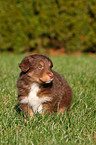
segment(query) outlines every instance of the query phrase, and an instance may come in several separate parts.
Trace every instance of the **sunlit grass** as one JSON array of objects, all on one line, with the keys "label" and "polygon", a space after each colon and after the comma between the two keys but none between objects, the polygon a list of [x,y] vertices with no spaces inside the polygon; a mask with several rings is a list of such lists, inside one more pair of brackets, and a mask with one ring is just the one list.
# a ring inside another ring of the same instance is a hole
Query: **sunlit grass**
[{"label": "sunlit grass", "polygon": [[32,120],[28,119],[26,122],[26,118],[23,117],[22,113],[18,113],[15,108],[16,108],[17,102],[17,95],[16,82],[20,71],[18,65],[24,56],[25,55],[9,55],[5,54],[7,55],[1,55],[0,58],[0,112],[1,114],[0,116],[1,144],[10,144],[22,145],[26,144],[31,145],[31,144],[38,145],[44,145],[48,144],[53,145],[53,144],[58,145],[67,144],[71,145],[78,144],[95,145],[96,143],[96,56],[92,57],[87,55],[77,56],[64,56],[55,57],[51,56],[51,58],[54,64],[54,70],[65,76],[65,77],[73,89],[74,95],[70,110],[70,114],[68,116],[65,111],[64,115],[53,114],[49,115],[50,116],[44,115],[42,116],[38,114],[34,116]]}]

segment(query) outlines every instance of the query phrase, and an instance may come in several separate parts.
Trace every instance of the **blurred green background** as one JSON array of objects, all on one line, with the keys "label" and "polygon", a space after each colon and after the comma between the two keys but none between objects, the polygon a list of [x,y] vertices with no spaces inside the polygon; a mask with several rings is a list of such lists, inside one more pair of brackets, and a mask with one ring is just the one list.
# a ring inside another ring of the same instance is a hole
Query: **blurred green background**
[{"label": "blurred green background", "polygon": [[44,51],[42,50],[56,49],[63,48],[65,53],[66,53],[78,51],[83,52],[96,52],[96,0],[40,0],[0,0],[0,52],[9,51],[16,53],[29,52],[33,50],[40,52]]}]

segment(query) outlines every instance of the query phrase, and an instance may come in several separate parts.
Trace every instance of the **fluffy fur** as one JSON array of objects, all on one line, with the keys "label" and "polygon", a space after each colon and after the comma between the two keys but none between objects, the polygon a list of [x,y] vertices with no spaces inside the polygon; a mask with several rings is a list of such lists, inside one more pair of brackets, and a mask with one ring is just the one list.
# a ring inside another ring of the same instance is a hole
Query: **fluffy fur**
[{"label": "fluffy fur", "polygon": [[67,112],[69,110],[72,99],[72,90],[71,88],[65,79],[59,74],[51,69],[53,65],[52,61],[46,56],[42,55],[31,55],[24,58],[19,65],[20,69],[21,67],[21,72],[17,82],[18,94],[18,99],[21,110],[23,110],[26,116],[29,113],[31,117],[34,113],[40,112],[39,113],[45,112],[48,113],[60,111],[58,112],[64,112],[64,108],[66,108]]}]

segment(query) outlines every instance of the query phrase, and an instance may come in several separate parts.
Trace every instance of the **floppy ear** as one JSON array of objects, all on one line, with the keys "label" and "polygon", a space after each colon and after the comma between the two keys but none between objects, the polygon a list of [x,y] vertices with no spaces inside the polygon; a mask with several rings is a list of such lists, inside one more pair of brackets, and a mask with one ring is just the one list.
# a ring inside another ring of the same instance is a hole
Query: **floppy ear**
[{"label": "floppy ear", "polygon": [[28,56],[24,58],[19,65],[19,66],[23,72],[27,72],[29,70],[30,64],[29,57]]}]

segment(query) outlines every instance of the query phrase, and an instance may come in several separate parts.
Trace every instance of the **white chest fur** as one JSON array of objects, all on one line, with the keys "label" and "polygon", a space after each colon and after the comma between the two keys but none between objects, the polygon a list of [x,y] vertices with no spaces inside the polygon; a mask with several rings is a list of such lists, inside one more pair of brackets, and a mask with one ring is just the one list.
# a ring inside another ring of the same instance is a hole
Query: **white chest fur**
[{"label": "white chest fur", "polygon": [[20,103],[24,103],[24,104],[28,103],[28,105],[32,107],[33,111],[36,113],[37,112],[42,113],[42,103],[47,102],[45,101],[50,101],[50,98],[45,96],[46,97],[38,97],[37,94],[39,90],[40,89],[38,84],[37,83],[33,83],[31,86],[30,92],[27,97],[26,96],[23,100],[22,99]]}]

